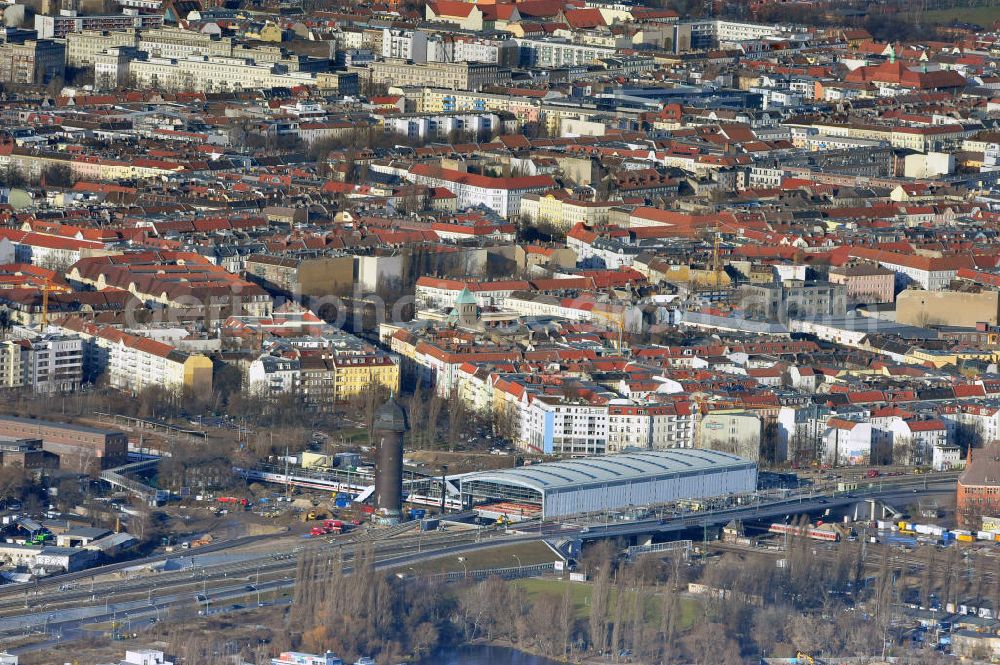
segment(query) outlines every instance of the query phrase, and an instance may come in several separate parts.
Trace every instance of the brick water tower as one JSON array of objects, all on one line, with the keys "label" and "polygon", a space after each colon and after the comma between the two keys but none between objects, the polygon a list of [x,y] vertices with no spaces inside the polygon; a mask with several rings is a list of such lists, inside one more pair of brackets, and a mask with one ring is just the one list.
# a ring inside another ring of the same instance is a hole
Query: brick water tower
[{"label": "brick water tower", "polygon": [[403,437],[408,428],[406,413],[393,396],[388,401],[378,408],[374,417],[374,441],[377,451],[375,482],[375,501],[376,511],[373,519],[377,524],[392,525],[402,522]]}]

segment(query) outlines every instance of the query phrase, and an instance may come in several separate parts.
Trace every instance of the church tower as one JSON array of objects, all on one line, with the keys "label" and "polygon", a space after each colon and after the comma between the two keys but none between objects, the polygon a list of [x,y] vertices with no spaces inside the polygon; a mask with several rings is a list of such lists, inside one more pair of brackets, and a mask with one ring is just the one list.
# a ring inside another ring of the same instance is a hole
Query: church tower
[{"label": "church tower", "polygon": [[478,303],[475,296],[465,287],[460,293],[456,299],[455,308],[459,325],[469,327],[477,324],[479,310]]}]

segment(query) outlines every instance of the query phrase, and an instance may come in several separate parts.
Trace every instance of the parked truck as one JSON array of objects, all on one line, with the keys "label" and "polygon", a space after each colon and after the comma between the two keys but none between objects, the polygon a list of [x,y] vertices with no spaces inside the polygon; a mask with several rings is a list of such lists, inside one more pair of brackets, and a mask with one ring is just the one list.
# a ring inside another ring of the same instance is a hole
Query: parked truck
[{"label": "parked truck", "polygon": [[227,504],[231,504],[238,505],[246,509],[250,509],[251,505],[249,501],[245,498],[232,497],[228,496],[217,497],[217,502]]},{"label": "parked truck", "polygon": [[346,526],[341,520],[331,519],[325,519],[321,525],[313,527],[310,531],[310,535],[316,537],[328,535],[334,535],[342,533],[346,530]]}]

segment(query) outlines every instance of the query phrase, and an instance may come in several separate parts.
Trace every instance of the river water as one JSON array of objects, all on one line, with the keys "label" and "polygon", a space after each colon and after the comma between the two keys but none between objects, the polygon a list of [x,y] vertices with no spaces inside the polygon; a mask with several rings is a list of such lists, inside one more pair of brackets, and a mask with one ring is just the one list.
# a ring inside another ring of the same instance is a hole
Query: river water
[{"label": "river water", "polygon": [[560,665],[557,661],[524,653],[510,648],[480,645],[465,646],[446,649],[432,657],[422,661],[421,665]]}]

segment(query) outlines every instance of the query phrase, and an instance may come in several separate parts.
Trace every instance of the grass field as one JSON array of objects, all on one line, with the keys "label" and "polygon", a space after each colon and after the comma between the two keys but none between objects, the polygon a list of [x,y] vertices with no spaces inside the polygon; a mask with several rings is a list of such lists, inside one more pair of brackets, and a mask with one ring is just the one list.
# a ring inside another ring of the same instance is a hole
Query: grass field
[{"label": "grass field", "polygon": [[[572,582],[565,580],[531,578],[516,581],[515,584],[523,588],[530,598],[546,593],[561,597],[565,592],[565,585],[570,585],[572,598],[578,619],[589,616],[591,589],[590,583]],[[680,597],[681,617],[679,629],[684,630],[690,628],[702,615],[703,609],[699,602],[690,598]],[[646,614],[655,621],[659,621],[660,613],[660,604],[657,597],[649,597],[646,604]],[[616,601],[616,592],[612,590],[609,606],[614,608]],[[630,599],[626,597],[626,605],[631,606]]]},{"label": "grass field", "polygon": [[946,25],[956,21],[977,24],[986,28],[990,28],[994,22],[1000,20],[1000,5],[991,7],[975,7],[932,10],[924,12],[923,16],[925,23]]},{"label": "grass field", "polygon": [[519,564],[525,566],[556,561],[557,557],[548,546],[540,542],[534,542],[474,551],[463,556],[465,562],[459,561],[456,556],[443,557],[424,562],[411,568],[399,569],[398,572],[413,572],[425,574],[479,570],[494,568],[514,567]]}]

